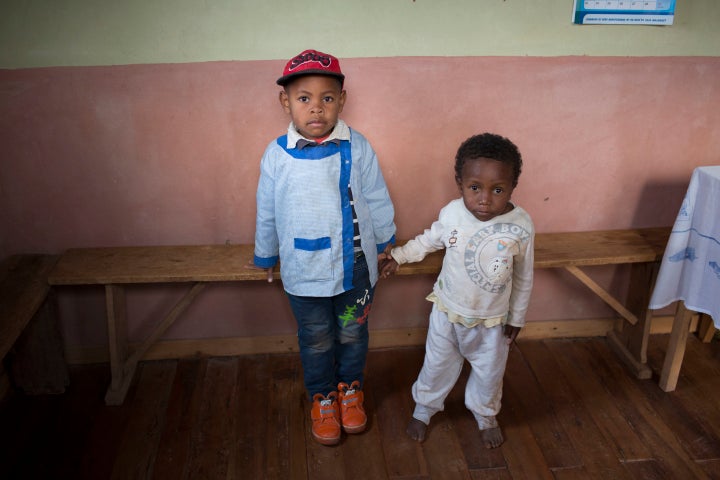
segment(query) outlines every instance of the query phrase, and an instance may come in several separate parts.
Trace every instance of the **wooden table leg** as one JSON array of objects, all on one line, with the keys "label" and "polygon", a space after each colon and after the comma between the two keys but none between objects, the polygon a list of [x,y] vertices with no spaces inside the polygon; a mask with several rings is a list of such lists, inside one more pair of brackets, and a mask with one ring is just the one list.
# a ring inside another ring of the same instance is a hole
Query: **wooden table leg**
[{"label": "wooden table leg", "polygon": [[715,327],[712,319],[709,315],[705,314],[700,314],[700,321],[698,329],[698,336],[703,343],[710,343],[715,335]]},{"label": "wooden table leg", "polygon": [[685,351],[689,328],[693,312],[687,309],[683,301],[679,301],[677,310],[673,324],[671,333],[659,383],[661,389],[666,392],[675,390]]}]

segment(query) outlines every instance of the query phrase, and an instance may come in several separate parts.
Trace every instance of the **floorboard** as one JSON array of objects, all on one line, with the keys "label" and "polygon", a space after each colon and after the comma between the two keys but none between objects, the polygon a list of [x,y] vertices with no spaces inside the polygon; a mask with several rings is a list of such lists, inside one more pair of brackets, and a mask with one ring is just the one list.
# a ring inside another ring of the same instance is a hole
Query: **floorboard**
[{"label": "floorboard", "polygon": [[369,420],[365,433],[343,436],[338,446],[317,445],[309,431],[309,402],[304,391],[299,355],[290,353],[141,362],[123,406],[105,406],[104,396],[109,380],[108,364],[71,366],[69,388],[61,395],[26,396],[12,391],[0,404],[0,478],[11,480],[33,478],[74,479],[279,479],[504,480],[533,479],[720,479],[720,342],[702,343],[691,334],[676,391],[663,393],[657,382],[669,335],[652,335],[647,360],[655,375],[649,381],[631,377],[603,338],[520,340],[511,351],[504,380],[503,406],[498,418],[506,440],[499,449],[484,449],[473,415],[464,406],[467,364],[446,401],[445,409],[433,418],[424,443],[413,442],[404,432],[413,410],[411,387],[422,365],[424,350],[420,347],[374,350],[369,353],[364,394]]},{"label": "floorboard", "polygon": [[[504,380],[505,396],[504,405],[509,401],[508,397],[517,399],[518,405],[515,409],[522,417],[522,422],[529,427],[542,453],[548,468],[555,470],[562,469],[568,469],[582,465],[580,457],[560,423],[555,405],[551,400],[542,390],[528,360],[523,355],[521,349],[516,346],[511,351],[509,356]],[[500,419],[507,412],[501,410]]]},{"label": "floorboard", "polygon": [[611,478],[620,480],[630,478],[617,456],[611,443],[607,441],[591,414],[588,406],[584,401],[584,392],[577,390],[577,386],[573,385],[563,373],[555,358],[559,354],[568,354],[565,345],[559,345],[562,353],[552,351],[559,347],[557,342],[536,341],[521,345],[521,349],[538,380],[541,390],[555,406],[560,427],[565,431],[574,448],[578,453],[589,478],[597,480]]},{"label": "floorboard", "polygon": [[170,479],[187,480],[189,476],[189,463],[202,390],[202,383],[207,365],[207,360],[179,360],[177,364],[176,373],[168,401],[165,422],[165,427],[161,436],[154,466],[153,478],[157,480]]}]

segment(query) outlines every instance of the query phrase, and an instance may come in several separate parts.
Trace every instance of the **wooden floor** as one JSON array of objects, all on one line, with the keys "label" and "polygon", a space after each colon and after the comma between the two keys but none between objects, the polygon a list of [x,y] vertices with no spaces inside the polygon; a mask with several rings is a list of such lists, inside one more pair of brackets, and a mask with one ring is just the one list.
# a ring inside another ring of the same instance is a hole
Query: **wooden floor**
[{"label": "wooden floor", "polygon": [[[309,439],[307,406],[304,397],[298,356],[293,354],[144,362],[123,407],[106,407],[102,399],[109,380],[108,365],[71,367],[71,387],[64,395],[31,397],[10,396],[0,406],[0,478],[9,479],[314,479],[603,479],[669,479],[720,478],[720,343],[702,344],[692,335],[676,392],[663,393],[656,381],[632,379],[602,338],[522,341],[512,350],[505,377],[503,408],[499,417],[507,442],[496,450],[483,449],[472,416],[462,405],[465,373],[447,401],[446,411],[434,416],[426,442],[418,445],[403,434],[412,406],[410,387],[422,363],[422,348],[370,351],[366,389],[366,405],[370,414],[369,428],[364,434],[345,437],[337,447],[323,447]],[[649,352],[649,364],[657,371],[662,364],[667,335],[654,335]]]}]

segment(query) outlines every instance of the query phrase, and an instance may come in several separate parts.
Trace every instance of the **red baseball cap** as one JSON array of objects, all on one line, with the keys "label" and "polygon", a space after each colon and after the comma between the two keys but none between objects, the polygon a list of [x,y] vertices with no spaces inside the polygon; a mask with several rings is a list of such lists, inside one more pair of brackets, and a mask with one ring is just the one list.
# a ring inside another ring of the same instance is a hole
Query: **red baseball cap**
[{"label": "red baseball cap", "polygon": [[288,61],[283,71],[283,75],[275,81],[278,85],[285,86],[292,80],[297,77],[304,75],[326,75],[335,77],[340,80],[342,86],[345,76],[341,71],[339,62],[337,58],[329,54],[310,49],[302,52]]}]

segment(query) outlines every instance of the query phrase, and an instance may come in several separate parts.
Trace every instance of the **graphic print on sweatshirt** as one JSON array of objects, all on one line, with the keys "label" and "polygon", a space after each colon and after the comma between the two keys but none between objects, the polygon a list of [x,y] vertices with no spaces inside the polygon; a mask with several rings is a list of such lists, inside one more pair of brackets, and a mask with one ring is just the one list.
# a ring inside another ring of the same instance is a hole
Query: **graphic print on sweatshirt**
[{"label": "graphic print on sweatshirt", "polygon": [[511,279],[513,267],[513,257],[519,253],[523,243],[530,238],[530,233],[519,225],[510,223],[498,223],[486,227],[476,232],[469,240],[466,247],[464,258],[465,268],[472,281],[485,290],[492,293],[503,293]]}]

